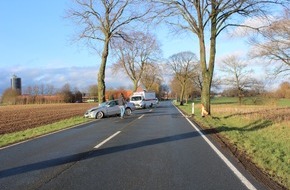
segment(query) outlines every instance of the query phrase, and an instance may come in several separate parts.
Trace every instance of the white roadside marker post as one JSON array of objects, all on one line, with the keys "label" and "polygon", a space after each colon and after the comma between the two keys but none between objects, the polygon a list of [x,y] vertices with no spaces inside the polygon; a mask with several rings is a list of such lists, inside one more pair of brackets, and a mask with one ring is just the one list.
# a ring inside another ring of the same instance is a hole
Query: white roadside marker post
[{"label": "white roadside marker post", "polygon": [[192,115],[194,115],[194,103],[192,103]]}]

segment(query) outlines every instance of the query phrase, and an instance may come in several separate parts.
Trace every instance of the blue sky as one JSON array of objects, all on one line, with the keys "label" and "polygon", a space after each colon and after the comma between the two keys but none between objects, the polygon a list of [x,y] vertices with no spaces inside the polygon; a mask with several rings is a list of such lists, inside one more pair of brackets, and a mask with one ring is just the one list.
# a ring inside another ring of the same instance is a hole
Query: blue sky
[{"label": "blue sky", "polygon": [[[97,83],[97,76],[100,60],[99,56],[79,43],[72,43],[72,37],[74,34],[76,27],[70,20],[64,18],[65,12],[70,6],[71,0],[0,0],[0,42],[0,95],[6,89],[10,87],[10,78],[15,74],[22,79],[22,88],[29,86],[45,84],[49,84],[59,88],[66,83],[83,91],[90,85]],[[166,58],[175,53],[188,50],[198,54],[198,45],[196,40],[192,37],[186,37],[186,34],[181,37],[169,35],[165,27],[156,29],[157,36],[162,45],[163,55]],[[225,35],[220,37],[218,42],[217,59],[231,52],[245,51],[243,42],[236,39],[230,39]],[[129,87],[131,84],[128,79],[120,74],[116,75],[110,72],[109,63],[106,75],[106,85],[108,88],[113,87]]]},{"label": "blue sky", "polygon": [[28,0],[10,0],[0,2],[0,50],[1,54],[0,59],[0,68],[2,71],[0,77],[0,93],[10,86],[10,77],[14,74],[22,78],[22,84],[23,88],[30,85],[53,84],[56,88],[68,82],[73,86],[81,88],[96,83],[97,64],[99,58],[77,44],[72,44],[71,39],[74,32],[74,27],[69,20],[64,18],[65,14],[65,10],[69,7],[70,0],[56,0],[50,1]]}]

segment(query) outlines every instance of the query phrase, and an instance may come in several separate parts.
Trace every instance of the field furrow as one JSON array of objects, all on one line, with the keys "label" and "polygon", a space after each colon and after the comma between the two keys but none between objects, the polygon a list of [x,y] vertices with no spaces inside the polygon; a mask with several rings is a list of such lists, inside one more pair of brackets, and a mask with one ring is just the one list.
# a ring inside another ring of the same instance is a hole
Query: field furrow
[{"label": "field furrow", "polygon": [[83,103],[81,104],[52,104],[30,105],[3,106],[0,107],[0,134],[11,133],[17,131],[19,131],[37,127],[44,125],[53,123],[61,120],[66,119],[77,116],[82,116],[85,112],[89,108],[96,106],[96,104]]}]

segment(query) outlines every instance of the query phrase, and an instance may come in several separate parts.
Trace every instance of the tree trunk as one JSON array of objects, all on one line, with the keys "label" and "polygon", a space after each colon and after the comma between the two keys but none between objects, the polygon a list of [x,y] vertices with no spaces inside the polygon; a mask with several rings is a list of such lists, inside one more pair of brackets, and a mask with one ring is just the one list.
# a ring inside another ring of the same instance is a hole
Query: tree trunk
[{"label": "tree trunk", "polygon": [[206,76],[204,79],[203,77],[203,83],[201,97],[201,102],[203,106],[206,113],[207,114],[202,113],[203,116],[203,114],[206,115],[210,115],[210,85],[211,87],[210,83],[211,83]]},{"label": "tree trunk", "polygon": [[107,60],[107,58],[109,54],[109,39],[106,39],[104,43],[104,48],[102,54],[102,58],[100,67],[98,75],[98,99],[99,103],[101,103],[106,101],[105,92],[106,88],[105,83],[105,71]]},{"label": "tree trunk", "polygon": [[203,117],[204,115],[203,111],[205,110],[207,114],[205,114],[205,115],[210,114],[210,93],[211,83],[209,75],[209,73],[206,62],[206,49],[205,47],[204,36],[202,35],[199,36],[200,52],[200,61],[202,72],[202,83],[201,100],[202,108],[201,113]]},{"label": "tree trunk", "polygon": [[240,106],[242,103],[242,92],[239,88],[238,92],[239,104]]},{"label": "tree trunk", "polygon": [[[207,66],[206,55],[205,41],[204,32],[200,33],[199,37],[200,51],[200,59],[202,71],[202,77],[203,81],[202,82],[202,86],[201,101],[204,112],[202,115],[209,115],[211,114],[210,105],[210,93],[212,80],[213,76],[215,59],[216,51],[216,39],[217,35],[216,22],[216,17],[214,16],[211,19],[211,31],[210,44],[209,61]],[[215,16],[215,12],[213,8],[213,16],[214,14]]]},{"label": "tree trunk", "polygon": [[136,92],[138,87],[138,81],[137,80],[133,80],[133,92]]},{"label": "tree trunk", "polygon": [[185,84],[182,85],[182,86],[180,98],[180,105],[184,105],[184,98],[185,88]]}]

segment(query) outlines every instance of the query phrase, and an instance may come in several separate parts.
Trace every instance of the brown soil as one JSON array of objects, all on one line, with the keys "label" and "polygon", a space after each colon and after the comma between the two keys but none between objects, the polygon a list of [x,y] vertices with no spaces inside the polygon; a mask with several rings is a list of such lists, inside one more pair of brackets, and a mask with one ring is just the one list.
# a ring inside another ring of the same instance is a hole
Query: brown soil
[{"label": "brown soil", "polygon": [[28,129],[38,127],[44,125],[53,123],[61,120],[70,118],[76,116],[82,116],[86,110],[96,105],[97,104],[81,103],[76,103],[74,104],[50,104],[28,105],[1,106],[0,107],[0,135]]}]

